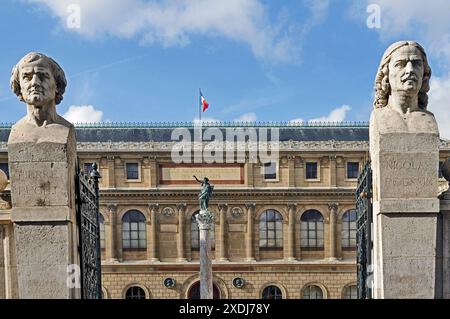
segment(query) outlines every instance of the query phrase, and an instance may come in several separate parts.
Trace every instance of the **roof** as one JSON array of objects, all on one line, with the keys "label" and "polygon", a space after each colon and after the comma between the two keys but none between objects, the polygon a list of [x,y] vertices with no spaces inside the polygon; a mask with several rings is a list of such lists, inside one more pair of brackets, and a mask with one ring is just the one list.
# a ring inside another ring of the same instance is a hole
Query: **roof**
[{"label": "roof", "polygon": [[[280,122],[259,122],[255,123],[245,122],[239,123],[229,122],[203,123],[202,128],[203,132],[209,128],[218,128],[222,133],[224,138],[228,135],[240,130],[245,132],[252,128],[256,129],[257,134],[263,133],[262,129],[267,129],[269,142],[271,129],[279,129],[279,141],[369,141],[369,131],[368,124],[364,122],[354,123],[302,123]],[[170,123],[99,123],[76,125],[76,137],[78,142],[169,142],[175,140],[180,140],[178,136],[172,139],[172,133],[176,128],[187,129],[193,137],[193,132],[196,127],[193,123],[181,123],[174,122]],[[11,124],[0,124],[0,142],[7,142],[11,126]]]}]

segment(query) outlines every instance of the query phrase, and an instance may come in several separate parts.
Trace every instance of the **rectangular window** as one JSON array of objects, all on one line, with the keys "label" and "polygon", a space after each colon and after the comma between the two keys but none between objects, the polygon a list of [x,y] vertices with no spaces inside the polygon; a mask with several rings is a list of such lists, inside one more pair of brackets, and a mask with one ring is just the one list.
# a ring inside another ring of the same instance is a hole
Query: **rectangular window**
[{"label": "rectangular window", "polygon": [[[443,161],[439,161],[439,163],[438,174],[439,178],[443,178],[442,169],[443,163],[444,163]],[[1,169],[1,165],[0,167]]]},{"label": "rectangular window", "polygon": [[127,180],[138,180],[139,178],[139,164],[137,163],[126,163],[126,170]]},{"label": "rectangular window", "polygon": [[357,179],[359,175],[359,163],[357,162],[347,162],[347,178],[350,179]]},{"label": "rectangular window", "polygon": [[6,175],[9,180],[9,172],[8,163],[0,163],[0,170],[2,170]]},{"label": "rectangular window", "polygon": [[306,179],[317,179],[318,177],[317,170],[318,172],[318,166],[317,162],[307,162],[306,165]]},{"label": "rectangular window", "polygon": [[267,162],[269,163],[264,163],[264,179],[269,180],[276,180],[277,178],[277,163],[275,162]]},{"label": "rectangular window", "polygon": [[89,175],[91,173],[92,169],[92,165],[94,164],[89,162],[83,164],[83,170],[84,174]]}]

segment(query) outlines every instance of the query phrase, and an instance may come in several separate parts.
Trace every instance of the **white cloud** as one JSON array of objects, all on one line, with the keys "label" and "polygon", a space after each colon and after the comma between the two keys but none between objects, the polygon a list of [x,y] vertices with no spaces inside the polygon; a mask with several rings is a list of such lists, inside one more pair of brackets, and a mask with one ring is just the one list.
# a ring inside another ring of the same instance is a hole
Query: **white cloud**
[{"label": "white cloud", "polygon": [[[380,6],[381,22],[381,28],[377,29],[382,37],[386,39],[396,38],[400,36],[408,37],[412,34],[416,37],[424,38],[425,43],[422,44],[433,54],[450,62],[450,21],[449,17],[450,7],[450,1],[446,0],[429,0],[425,2],[422,0],[366,0],[366,5],[372,4],[376,4]],[[359,17],[367,19],[368,15],[365,10],[366,8],[359,1],[355,1],[354,8],[358,13]],[[416,38],[410,40],[418,40]]]},{"label": "white cloud", "polygon": [[[190,36],[197,35],[215,37],[219,36],[249,45],[255,57],[272,62],[289,62],[296,61],[299,49],[299,38],[298,29],[284,16],[275,23],[270,22],[267,6],[259,0],[179,0],[175,1],[165,0],[156,1],[130,0],[21,0],[30,3],[45,5],[61,22],[66,30],[73,31],[92,38],[104,35],[126,38],[138,37],[143,44],[159,43],[165,46],[179,45],[184,46],[190,43]],[[307,0],[305,5],[311,10],[311,16],[305,23],[303,33],[307,32],[324,19],[328,10],[328,0],[322,0],[318,2]],[[67,22],[71,12],[67,11],[70,4],[77,4],[80,8],[80,28],[68,28]]]},{"label": "white cloud", "polygon": [[435,116],[438,123],[441,137],[445,138],[450,139],[450,73],[446,76],[441,78],[437,77],[432,78],[430,86],[428,109],[433,112]]},{"label": "white cloud", "polygon": [[345,119],[347,112],[351,110],[351,107],[347,105],[342,105],[342,106],[335,109],[331,111],[328,115],[316,118],[311,119],[307,122],[340,122],[345,121]]},{"label": "white cloud", "polygon": [[246,113],[242,115],[237,118],[236,118],[232,121],[241,122],[252,122],[256,121],[257,117],[255,113],[253,112],[249,112],[251,113]]},{"label": "white cloud", "polygon": [[63,116],[67,121],[74,123],[88,123],[99,122],[102,120],[103,112],[99,110],[97,110],[91,105],[77,106],[71,105],[68,110]]}]

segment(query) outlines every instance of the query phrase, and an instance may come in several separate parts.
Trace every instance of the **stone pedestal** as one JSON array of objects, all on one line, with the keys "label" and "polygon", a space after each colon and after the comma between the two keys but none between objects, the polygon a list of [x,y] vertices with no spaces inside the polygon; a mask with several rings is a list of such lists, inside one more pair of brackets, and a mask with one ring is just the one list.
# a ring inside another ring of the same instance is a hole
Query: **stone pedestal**
[{"label": "stone pedestal", "polygon": [[199,228],[200,252],[200,295],[201,299],[213,299],[213,279],[212,272],[211,249],[211,236],[210,231],[212,228],[214,221],[214,215],[210,212],[201,210],[196,216],[197,223]]},{"label": "stone pedestal", "polygon": [[439,132],[433,115],[425,112],[414,112],[405,114],[403,118],[389,120],[394,116],[399,117],[395,111],[386,108],[374,110],[371,117],[370,128],[370,150],[373,174],[373,222],[374,298],[436,298],[436,264],[437,228],[439,208],[438,191]]},{"label": "stone pedestal", "polygon": [[61,299],[76,298],[80,297],[80,289],[68,284],[69,273],[67,269],[69,265],[80,264],[77,249],[78,234],[76,224],[75,197],[75,186],[74,181],[76,157],[76,146],[74,130],[73,126],[64,121],[64,125],[55,123],[40,127],[21,121],[12,127],[8,143],[8,151],[10,168],[12,206],[11,219],[14,224],[15,249],[17,268],[19,298],[57,298]]}]

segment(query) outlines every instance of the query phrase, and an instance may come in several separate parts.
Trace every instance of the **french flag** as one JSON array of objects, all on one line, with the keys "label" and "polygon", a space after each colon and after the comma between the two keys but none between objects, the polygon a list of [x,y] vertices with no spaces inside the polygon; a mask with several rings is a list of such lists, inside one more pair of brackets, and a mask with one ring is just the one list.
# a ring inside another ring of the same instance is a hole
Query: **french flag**
[{"label": "french flag", "polygon": [[204,112],[207,108],[208,110],[209,104],[204,97],[200,89],[200,101],[202,109],[202,112]]}]

